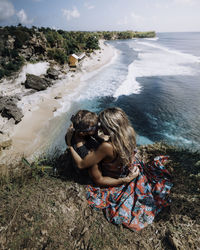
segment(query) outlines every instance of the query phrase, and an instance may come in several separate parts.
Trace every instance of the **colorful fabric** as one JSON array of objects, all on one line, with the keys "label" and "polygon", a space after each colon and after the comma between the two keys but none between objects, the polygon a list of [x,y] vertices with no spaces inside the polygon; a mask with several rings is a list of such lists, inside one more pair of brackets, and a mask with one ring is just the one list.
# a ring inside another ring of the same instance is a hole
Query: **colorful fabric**
[{"label": "colorful fabric", "polygon": [[154,159],[152,165],[145,165],[144,163],[137,160],[133,163],[133,166],[138,166],[140,170],[140,175],[128,184],[116,187],[102,188],[90,185],[87,186],[87,201],[91,207],[98,210],[102,209],[108,221],[118,225],[121,224],[135,231],[138,231],[152,223],[156,215],[160,212],[162,208],[168,206],[170,201],[169,200],[168,195],[172,186],[170,179],[170,174],[166,169],[163,164],[169,157],[163,156],[159,156]]}]

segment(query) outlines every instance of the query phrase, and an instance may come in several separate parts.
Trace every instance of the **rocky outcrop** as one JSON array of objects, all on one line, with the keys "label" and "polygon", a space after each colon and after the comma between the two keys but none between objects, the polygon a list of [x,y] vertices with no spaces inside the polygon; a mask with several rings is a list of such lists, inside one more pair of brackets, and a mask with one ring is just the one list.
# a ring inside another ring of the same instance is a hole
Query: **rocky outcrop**
[{"label": "rocky outcrop", "polygon": [[9,34],[6,42],[6,45],[7,49],[14,49],[14,46],[15,38],[10,35]]},{"label": "rocky outcrop", "polygon": [[53,68],[49,68],[47,71],[47,72],[46,76],[51,79],[56,80],[58,79],[60,73],[59,72],[59,71]]},{"label": "rocky outcrop", "polygon": [[37,60],[40,55],[41,58],[41,56],[45,57],[47,53],[46,50],[47,52],[46,44],[47,42],[45,37],[44,34],[43,34],[39,32],[39,33],[33,35],[29,41],[25,44],[22,47],[19,52],[21,53],[19,54],[25,58],[25,59],[29,61],[30,60]]},{"label": "rocky outcrop", "polygon": [[17,103],[19,100],[19,98],[15,96],[0,96],[0,113],[2,117],[5,117],[9,119],[12,118],[15,120],[15,124],[16,123],[20,122],[23,116],[21,109],[17,107]]},{"label": "rocky outcrop", "polygon": [[40,32],[38,32],[35,36],[34,34],[32,38],[29,42],[29,46],[30,45],[33,47],[36,54],[46,54],[47,48],[46,46],[47,42],[47,41],[44,34]]},{"label": "rocky outcrop", "polygon": [[35,75],[29,74],[26,75],[26,80],[24,84],[26,88],[29,88],[39,91],[47,89],[47,87],[51,86],[52,84],[50,80],[43,78],[40,77]]}]

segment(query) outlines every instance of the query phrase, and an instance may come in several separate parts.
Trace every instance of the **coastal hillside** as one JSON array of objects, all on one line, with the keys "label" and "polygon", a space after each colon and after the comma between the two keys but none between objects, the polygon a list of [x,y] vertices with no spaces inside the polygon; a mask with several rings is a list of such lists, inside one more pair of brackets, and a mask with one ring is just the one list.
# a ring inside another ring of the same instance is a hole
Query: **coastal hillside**
[{"label": "coastal hillside", "polygon": [[[7,152],[14,147],[14,152],[9,153],[12,157],[16,154],[24,154],[31,137],[33,142],[43,141],[39,137],[45,127],[47,121],[51,121],[55,116],[59,116],[64,104],[69,107],[70,97],[70,93],[77,92],[78,87],[77,83],[85,73],[97,70],[110,62],[115,57],[116,53],[112,47],[104,43],[103,40],[126,39],[131,39],[137,37],[154,37],[156,32],[139,32],[129,31],[119,32],[115,31],[111,32],[106,31],[92,32],[69,32],[61,30],[54,30],[49,28],[37,27],[28,28],[21,25],[13,26],[0,27],[0,125],[0,155],[2,168],[6,168],[3,165],[10,157]],[[79,64],[72,68],[68,63],[70,54],[75,54],[75,59]],[[40,150],[38,145],[31,150],[31,154],[35,153],[36,148]],[[79,59],[78,55],[83,55],[83,58]],[[30,127],[30,120],[34,121]]]},{"label": "coastal hillside", "polygon": [[[49,145],[54,143],[55,138],[60,136],[64,139],[65,127],[61,130],[62,124],[66,126],[71,115],[79,106],[72,107],[80,94],[84,92],[84,84],[89,82],[87,73],[90,74],[101,69],[113,59],[117,53],[126,57],[128,63],[122,68],[129,68],[128,73],[132,78],[142,76],[129,74],[132,68],[138,72],[146,72],[147,77],[153,70],[145,71],[145,65],[149,67],[152,63],[141,64],[141,58],[133,65],[133,58],[137,51],[141,51],[140,47],[133,52],[131,46],[125,46],[125,50],[120,53],[111,46],[100,40],[131,39],[135,37],[154,37],[156,32],[146,32],[142,33],[130,31],[122,32],[71,32],[33,27],[29,29],[20,25],[9,27],[0,28],[0,70],[1,74],[0,87],[0,188],[0,249],[118,249],[178,249],[199,249],[200,229],[200,153],[188,148],[175,147],[160,143],[152,143],[147,146],[140,146],[138,152],[140,158],[146,163],[151,162],[154,157],[160,155],[169,155],[167,166],[172,175],[173,188],[170,194],[171,206],[165,209],[156,217],[155,222],[139,232],[133,232],[125,228],[115,226],[107,222],[102,212],[93,210],[88,205],[85,197],[86,189],[85,183],[65,160],[65,156],[56,150],[56,154],[51,153],[39,157]],[[131,117],[134,111],[138,111],[135,121],[142,117],[142,122],[149,121],[150,113],[146,117],[143,106],[140,113],[137,107],[137,98],[132,103],[128,97],[124,95],[123,105],[106,92],[107,96],[98,102],[101,109],[112,105],[111,101],[123,108],[130,107],[127,113]],[[77,53],[85,52],[86,56],[80,63],[75,72],[68,67],[68,58],[71,53]],[[153,104],[143,102],[149,98],[141,97],[141,103],[149,107],[161,108],[163,102],[165,106],[159,112],[163,115],[167,107],[172,110],[171,106],[161,98],[162,103],[157,102]],[[159,119],[153,117],[153,128],[159,129],[158,120],[164,121],[163,116]],[[150,129],[147,122],[143,126],[134,124],[134,128]],[[56,174],[55,168],[65,167],[64,174]],[[161,58],[165,61],[168,50],[159,46],[165,53]],[[97,92],[98,81],[94,81],[95,88],[89,87],[94,96],[93,88]],[[171,69],[167,63],[164,68],[174,70],[178,65],[172,64]],[[162,68],[159,61],[153,58],[159,65],[153,64],[157,70]],[[105,87],[107,92],[109,82],[101,79],[100,83],[106,82]],[[169,51],[170,55],[180,55],[180,53]],[[148,49],[148,59],[152,59],[152,55]],[[175,57],[170,58],[169,62],[176,62]],[[148,38],[146,45],[151,48],[150,43]],[[85,77],[85,81],[81,82],[81,77]],[[80,100],[81,108],[85,107]],[[158,90],[157,85],[152,91]],[[118,74],[112,74],[116,79]],[[151,94],[148,88],[147,95]],[[37,153],[32,159],[30,156]],[[127,84],[128,79],[123,82]],[[165,100],[169,99],[169,94]],[[90,104],[89,108],[94,106]]]},{"label": "coastal hillside", "polygon": [[68,63],[68,58],[70,54],[81,52],[87,52],[89,53],[94,50],[99,49],[99,40],[102,39],[108,40],[121,39],[126,39],[151,37],[155,37],[155,31],[146,32],[128,31],[121,32],[115,31],[111,32],[107,31],[89,32],[70,32],[41,27],[42,28],[31,27],[33,28],[28,28],[21,25],[17,26],[12,26],[0,27],[0,79],[4,77],[11,76],[13,72],[17,72],[26,62],[32,62],[52,60],[61,65]]},{"label": "coastal hillside", "polygon": [[86,186],[72,171],[65,176],[56,177],[52,175],[51,168],[61,162],[56,157],[29,165],[25,160],[18,164],[18,172],[15,172],[15,176],[10,176],[10,179],[1,179],[0,204],[0,248],[3,249],[114,249],[122,249],[169,250],[173,249],[180,250],[198,249],[199,245],[200,231],[200,154],[158,143],[153,145],[139,147],[139,153],[146,162],[150,162],[156,155],[169,155],[169,161],[166,166],[172,174],[173,178],[173,187],[170,195],[171,201],[170,207],[166,208],[158,215],[153,223],[139,232],[133,232],[125,228],[113,225],[106,221],[102,212],[91,209],[88,205],[85,196],[86,191]]}]

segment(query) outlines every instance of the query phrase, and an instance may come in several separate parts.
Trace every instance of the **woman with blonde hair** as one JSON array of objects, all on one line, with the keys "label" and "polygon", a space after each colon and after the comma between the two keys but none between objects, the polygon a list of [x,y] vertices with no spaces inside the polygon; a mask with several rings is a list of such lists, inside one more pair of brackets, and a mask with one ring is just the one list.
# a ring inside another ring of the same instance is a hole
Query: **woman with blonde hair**
[{"label": "woman with blonde hair", "polygon": [[[67,139],[69,148],[78,168],[83,169],[89,168],[89,171],[92,176],[94,181],[97,185],[88,185],[87,190],[87,200],[91,207],[98,209],[103,209],[106,217],[109,221],[115,224],[122,224],[130,229],[138,231],[152,222],[155,216],[163,207],[168,205],[167,196],[172,185],[169,179],[169,174],[162,164],[166,157],[159,157],[152,166],[146,166],[141,162],[136,159],[135,154],[136,143],[135,132],[129,121],[128,117],[122,109],[113,107],[106,109],[99,114],[99,127],[98,131],[100,135],[104,140],[96,150],[90,152],[83,160],[70,145],[71,137],[70,132]],[[106,186],[106,178],[112,178],[119,179],[129,175],[130,178],[130,172],[132,177],[129,183],[125,183],[115,187],[102,188],[98,187],[98,179],[103,179]]]}]

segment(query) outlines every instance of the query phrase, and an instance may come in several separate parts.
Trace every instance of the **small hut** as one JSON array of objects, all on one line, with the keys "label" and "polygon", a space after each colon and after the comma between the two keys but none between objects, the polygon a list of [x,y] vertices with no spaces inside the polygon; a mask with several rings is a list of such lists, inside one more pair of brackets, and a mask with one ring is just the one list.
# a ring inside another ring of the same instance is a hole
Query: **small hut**
[{"label": "small hut", "polygon": [[76,66],[77,66],[79,61],[80,61],[85,57],[85,53],[81,53],[77,54],[73,54],[69,56],[69,64],[70,68],[76,68]]},{"label": "small hut", "polygon": [[79,58],[78,55],[74,54],[73,54],[69,56],[69,66],[73,68],[77,68],[76,67],[78,63]]},{"label": "small hut", "polygon": [[85,57],[85,53],[83,52],[84,53],[79,53],[78,56],[78,61],[80,61]]}]

